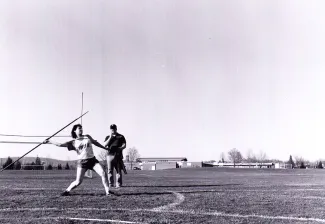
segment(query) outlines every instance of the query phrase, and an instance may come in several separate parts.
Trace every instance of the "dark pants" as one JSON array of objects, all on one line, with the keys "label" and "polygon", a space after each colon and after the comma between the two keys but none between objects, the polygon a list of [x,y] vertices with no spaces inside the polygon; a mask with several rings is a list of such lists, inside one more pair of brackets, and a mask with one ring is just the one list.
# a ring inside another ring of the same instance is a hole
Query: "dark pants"
[{"label": "dark pants", "polygon": [[93,167],[98,163],[100,162],[95,158],[97,157],[93,157],[93,158],[78,160],[77,166],[81,168],[83,168],[89,170],[93,170]]},{"label": "dark pants", "polygon": [[122,186],[122,169],[121,165],[119,161],[121,160],[121,155],[117,154],[108,154],[107,157],[108,178],[109,182],[109,186],[113,186],[114,184],[114,179],[113,174],[114,168],[116,171],[116,187],[118,187]]}]

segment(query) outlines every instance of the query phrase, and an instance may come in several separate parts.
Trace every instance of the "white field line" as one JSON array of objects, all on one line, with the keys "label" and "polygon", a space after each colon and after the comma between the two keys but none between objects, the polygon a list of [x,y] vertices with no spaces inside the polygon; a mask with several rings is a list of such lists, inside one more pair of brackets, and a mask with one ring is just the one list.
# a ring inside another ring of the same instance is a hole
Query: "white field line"
[{"label": "white field line", "polygon": [[173,192],[180,193],[211,193],[224,194],[225,192],[226,191],[218,190],[191,190],[193,191],[188,190],[185,190],[181,191],[175,191]]},{"label": "white field line", "polygon": [[62,218],[65,219],[73,220],[84,221],[91,221],[104,222],[108,222],[121,223],[134,224],[138,222],[126,221],[117,220],[105,219],[98,219],[82,218],[78,218],[64,217],[60,217],[62,220]]},{"label": "white field line", "polygon": [[223,217],[243,218],[257,218],[261,219],[278,220],[282,220],[299,221],[303,221],[308,222],[312,221],[314,222],[325,223],[325,219],[313,218],[298,217],[282,216],[272,216],[256,215],[254,214],[250,215],[232,214],[228,214],[220,212],[216,212],[214,213],[206,213],[203,215],[209,215]]},{"label": "white field line", "polygon": [[306,184],[284,184],[284,186],[317,186],[324,187],[324,185],[314,184],[308,184],[304,183]]},{"label": "white field line", "polygon": [[0,189],[9,190],[15,190],[30,191],[34,191],[49,190],[61,190],[63,189],[55,188],[32,188],[16,187],[0,187]]},{"label": "white field line", "polygon": [[[14,209],[8,208],[10,209],[0,209],[0,212],[15,211],[72,211],[94,211],[92,210],[101,211],[116,211],[139,212],[143,212],[166,213],[171,213],[191,215],[202,215],[220,217],[246,218],[254,218],[274,220],[279,220],[302,221],[309,222],[311,221],[321,223],[325,223],[325,219],[315,218],[298,217],[288,216],[271,216],[251,214],[249,215],[236,214],[232,214],[220,212],[205,212],[186,210],[166,210],[144,209],[125,209],[121,208],[119,209],[101,208],[103,209],[95,208],[77,208],[73,209],[69,208],[61,208],[63,209],[57,208],[18,208]],[[58,217],[55,219],[61,218],[65,218],[63,217]],[[9,219],[7,218],[0,218],[0,219]],[[47,216],[42,218],[47,219]],[[49,216],[48,219],[52,219]],[[16,217],[12,219],[17,219]]]},{"label": "white field line", "polygon": [[[137,176],[144,176],[153,177],[157,177],[149,174],[137,174]],[[156,178],[161,178],[159,176]]]},{"label": "white field line", "polygon": [[235,192],[239,191],[244,192],[272,192],[287,191],[291,191],[289,192],[296,191],[325,191],[325,189],[229,189],[227,190],[221,190],[224,192]]},{"label": "white field line", "polygon": [[184,202],[185,198],[184,195],[181,194],[177,192],[170,192],[173,193],[176,197],[176,198],[174,202],[166,205],[164,206],[162,206],[152,209],[158,211],[162,210],[166,210],[171,209],[179,205],[183,202]]},{"label": "white field line", "polygon": [[299,198],[306,199],[318,199],[325,200],[325,197],[315,196],[307,196],[303,197],[299,197]]}]

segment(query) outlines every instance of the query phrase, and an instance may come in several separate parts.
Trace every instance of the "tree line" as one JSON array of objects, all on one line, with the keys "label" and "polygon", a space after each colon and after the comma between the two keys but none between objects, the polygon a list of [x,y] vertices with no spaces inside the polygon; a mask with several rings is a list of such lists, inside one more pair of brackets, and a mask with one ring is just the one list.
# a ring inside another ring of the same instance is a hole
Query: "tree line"
[{"label": "tree line", "polygon": [[[241,152],[238,149],[234,148],[228,151],[228,161],[224,152],[221,153],[219,162],[221,163],[225,163],[226,161],[230,162],[234,164],[234,166],[239,163],[245,162],[246,163],[257,163],[278,162],[284,162],[287,164],[291,164],[292,169],[293,168],[299,168],[303,169],[307,168],[307,164],[313,168],[323,168],[323,164],[324,162],[320,160],[313,163],[311,163],[307,160],[300,156],[295,156],[294,160],[291,154],[288,161],[281,161],[277,159],[269,159],[266,154],[265,152],[261,151],[257,154],[255,154],[252,150],[248,150],[246,157],[243,156]],[[205,161],[208,162],[216,162],[215,160],[211,160],[209,161]]]},{"label": "tree line", "polygon": [[238,149],[234,148],[228,151],[228,160],[225,153],[223,152],[221,153],[219,162],[221,163],[230,162],[234,164],[234,166],[238,163],[246,162],[247,163],[261,163],[272,162],[275,160],[269,160],[265,152],[261,151],[257,154],[253,153],[252,149],[248,151],[246,157],[243,156],[243,155]]},{"label": "tree line", "polygon": [[69,170],[74,168],[67,162],[64,166],[64,168],[60,163],[55,166],[51,164],[46,164],[42,163],[41,159],[37,156],[35,160],[35,162],[27,163],[23,164],[19,161],[18,161],[14,164],[12,164],[13,162],[12,158],[9,156],[6,161],[2,166],[3,169],[9,165],[11,165],[6,169],[11,170],[45,170],[43,169],[50,170],[55,170],[53,169],[60,170]]},{"label": "tree line", "polygon": [[[57,164],[57,166],[55,166],[51,164],[42,164],[42,163],[41,159],[37,156],[35,160],[35,162],[27,163],[23,164],[19,161],[12,165],[7,168],[9,170],[43,170],[45,165],[45,170],[67,170],[74,169],[74,167],[70,165],[69,165],[68,161],[63,168],[62,164]],[[125,158],[124,158],[126,162],[130,163],[130,168],[133,169],[133,167],[137,162],[137,160],[140,156],[138,149],[134,147],[127,149],[125,154]],[[102,150],[98,157],[101,161],[102,160],[101,164],[103,165],[106,170],[107,166],[107,152],[106,150]],[[11,164],[13,161],[11,157],[8,157],[6,161],[2,166],[3,168]]]}]

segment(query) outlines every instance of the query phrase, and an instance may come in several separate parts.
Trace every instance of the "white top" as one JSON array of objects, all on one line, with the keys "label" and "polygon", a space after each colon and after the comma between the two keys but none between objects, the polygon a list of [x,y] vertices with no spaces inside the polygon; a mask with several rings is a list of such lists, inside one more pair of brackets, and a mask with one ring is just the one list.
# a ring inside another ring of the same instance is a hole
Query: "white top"
[{"label": "white top", "polygon": [[74,140],[73,143],[72,143],[78,155],[78,159],[80,160],[87,159],[94,157],[94,154],[91,141],[88,137],[84,136],[83,136],[79,138]]}]

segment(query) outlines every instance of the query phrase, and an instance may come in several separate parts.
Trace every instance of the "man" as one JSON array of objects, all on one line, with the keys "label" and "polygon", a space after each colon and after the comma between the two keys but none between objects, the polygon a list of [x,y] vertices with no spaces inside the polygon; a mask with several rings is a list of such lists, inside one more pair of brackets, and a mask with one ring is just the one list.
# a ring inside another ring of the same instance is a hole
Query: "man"
[{"label": "man", "polygon": [[126,147],[126,141],[124,136],[117,132],[117,126],[113,123],[110,127],[111,132],[111,136],[106,136],[104,146],[108,149],[107,158],[108,174],[109,186],[113,187],[114,183],[113,172],[114,168],[116,171],[116,188],[120,188],[122,185],[122,171],[123,167],[122,166],[124,165],[122,160],[123,158],[123,152],[122,152]]}]

